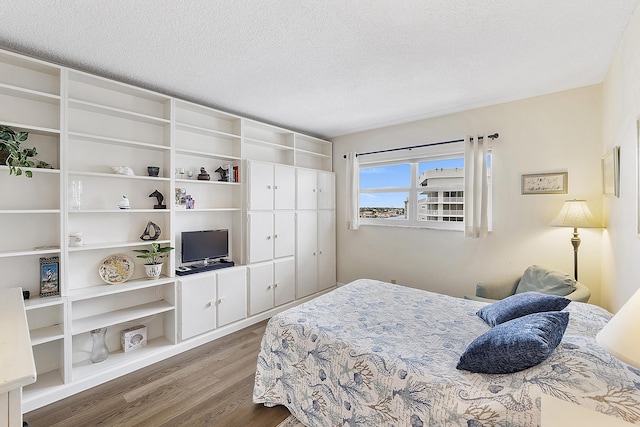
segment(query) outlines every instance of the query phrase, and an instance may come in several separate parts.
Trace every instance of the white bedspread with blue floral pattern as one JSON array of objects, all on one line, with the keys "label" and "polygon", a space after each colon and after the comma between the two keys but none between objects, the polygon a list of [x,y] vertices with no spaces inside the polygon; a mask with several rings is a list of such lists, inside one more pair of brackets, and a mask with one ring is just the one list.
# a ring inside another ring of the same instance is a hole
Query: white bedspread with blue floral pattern
[{"label": "white bedspread with blue floral pattern", "polygon": [[285,405],[295,417],[308,426],[539,426],[541,393],[549,394],[640,425],[640,371],[618,361],[596,344],[595,335],[612,316],[604,309],[584,303],[571,303],[565,310],[570,311],[570,321],[562,342],[547,360],[535,367],[510,375],[476,374],[455,369],[459,357],[470,342],[490,328],[474,314],[484,303],[462,299],[367,279],[360,279],[306,303],[274,316],[266,328],[258,358],[253,400],[268,406]]}]

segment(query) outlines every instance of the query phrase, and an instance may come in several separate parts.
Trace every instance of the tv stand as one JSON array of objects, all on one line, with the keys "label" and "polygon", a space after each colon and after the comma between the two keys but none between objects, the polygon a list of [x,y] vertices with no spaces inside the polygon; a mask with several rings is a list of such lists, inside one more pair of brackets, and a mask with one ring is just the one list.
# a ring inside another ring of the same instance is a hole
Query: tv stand
[{"label": "tv stand", "polygon": [[235,265],[234,261],[218,260],[214,261],[210,261],[205,264],[204,262],[187,266],[183,266],[176,268],[176,275],[181,276],[189,275],[208,271],[215,270],[223,268],[231,267]]}]

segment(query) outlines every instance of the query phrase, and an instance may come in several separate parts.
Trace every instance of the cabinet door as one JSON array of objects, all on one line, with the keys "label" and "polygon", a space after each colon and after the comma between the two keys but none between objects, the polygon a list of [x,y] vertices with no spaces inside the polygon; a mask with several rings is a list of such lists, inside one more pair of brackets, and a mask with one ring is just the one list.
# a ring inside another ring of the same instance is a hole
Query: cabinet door
[{"label": "cabinet door", "polygon": [[317,240],[317,213],[314,211],[298,212],[296,215],[297,220],[296,227],[296,259],[297,293],[297,298],[305,297],[317,292],[317,275],[318,271]]},{"label": "cabinet door", "polygon": [[291,210],[295,209],[295,168],[290,166],[282,165],[274,165],[274,208],[277,210]]},{"label": "cabinet door", "polygon": [[179,332],[181,340],[184,340],[211,330],[215,329],[216,325],[216,306],[215,283],[216,279],[214,274],[207,274],[178,281],[178,289],[180,300]]},{"label": "cabinet door", "polygon": [[336,241],[335,218],[335,211],[318,211],[318,290],[323,290],[336,285]]},{"label": "cabinet door", "polygon": [[293,256],[295,252],[295,214],[292,212],[276,212],[274,215],[274,258]]},{"label": "cabinet door", "polygon": [[273,214],[269,212],[252,212],[247,214],[248,226],[248,262],[252,263],[270,260],[273,258],[273,237],[274,233],[273,224]]},{"label": "cabinet door", "polygon": [[259,162],[247,162],[249,183],[248,187],[249,191],[248,210],[273,210],[273,183],[274,179],[273,174],[273,165]]},{"label": "cabinet door", "polygon": [[318,209],[335,209],[335,174],[331,172],[326,172],[318,171],[317,174],[318,185],[317,183],[318,191]]},{"label": "cabinet door", "polygon": [[249,283],[249,314],[253,315],[267,310],[273,308],[273,262],[247,266]]},{"label": "cabinet door", "polygon": [[246,292],[246,271],[245,267],[233,267],[217,271],[217,285],[218,321],[217,326],[220,327],[242,319],[246,318],[246,309],[247,305]]},{"label": "cabinet door", "polygon": [[296,171],[296,208],[299,209],[311,210],[317,208],[317,174],[316,170],[298,169]]},{"label": "cabinet door", "polygon": [[274,299],[275,307],[295,300],[295,263],[294,258],[287,258],[274,261]]}]

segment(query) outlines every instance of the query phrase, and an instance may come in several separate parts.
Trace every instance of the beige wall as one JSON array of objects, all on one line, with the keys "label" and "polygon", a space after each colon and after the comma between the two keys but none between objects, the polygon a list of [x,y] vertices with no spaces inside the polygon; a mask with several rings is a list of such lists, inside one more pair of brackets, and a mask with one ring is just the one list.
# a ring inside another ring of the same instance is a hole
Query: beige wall
[{"label": "beige wall", "polygon": [[602,154],[614,146],[620,146],[621,158],[620,172],[621,186],[619,198],[605,198],[603,206],[607,228],[603,236],[603,257],[602,298],[603,306],[616,312],[640,286],[640,241],[637,236],[638,162],[636,119],[640,113],[640,9],[637,9],[626,30],[616,56],[603,85],[603,119]]},{"label": "beige wall", "polygon": [[[572,247],[570,243],[571,229],[552,227],[548,224],[559,210],[564,200],[570,198],[585,198],[595,215],[600,215],[602,208],[600,165],[602,151],[601,134],[601,86],[597,85],[563,92],[365,132],[334,138],[334,168],[337,178],[337,220],[338,282],[345,283],[364,276],[387,281],[395,279],[398,283],[456,296],[473,293],[477,282],[493,280],[521,274],[528,265],[537,264],[573,273]],[[465,134],[500,132],[500,138],[494,142],[494,177],[493,232],[484,240],[467,239],[459,232],[389,227],[362,226],[359,231],[347,231],[346,226],[345,203],[345,166],[343,154],[350,151],[359,152],[461,138]],[[602,229],[583,229],[580,234],[583,240],[580,250],[580,280],[592,290],[592,302],[598,303],[600,298]],[[520,195],[520,181],[522,173],[569,171],[569,195]]]}]

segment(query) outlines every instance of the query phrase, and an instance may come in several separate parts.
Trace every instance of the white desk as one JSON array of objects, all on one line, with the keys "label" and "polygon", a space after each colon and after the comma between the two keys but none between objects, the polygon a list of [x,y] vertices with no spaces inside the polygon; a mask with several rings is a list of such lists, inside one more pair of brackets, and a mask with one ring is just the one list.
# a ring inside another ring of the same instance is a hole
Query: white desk
[{"label": "white desk", "polygon": [[617,417],[611,417],[591,409],[584,407],[547,395],[543,394],[541,402],[541,427],[571,427],[575,426],[586,427],[624,427],[633,426],[633,424],[628,423]]},{"label": "white desk", "polygon": [[36,381],[36,372],[23,298],[21,288],[13,288],[0,291],[0,427],[22,427],[22,417],[21,400],[23,387]]}]

